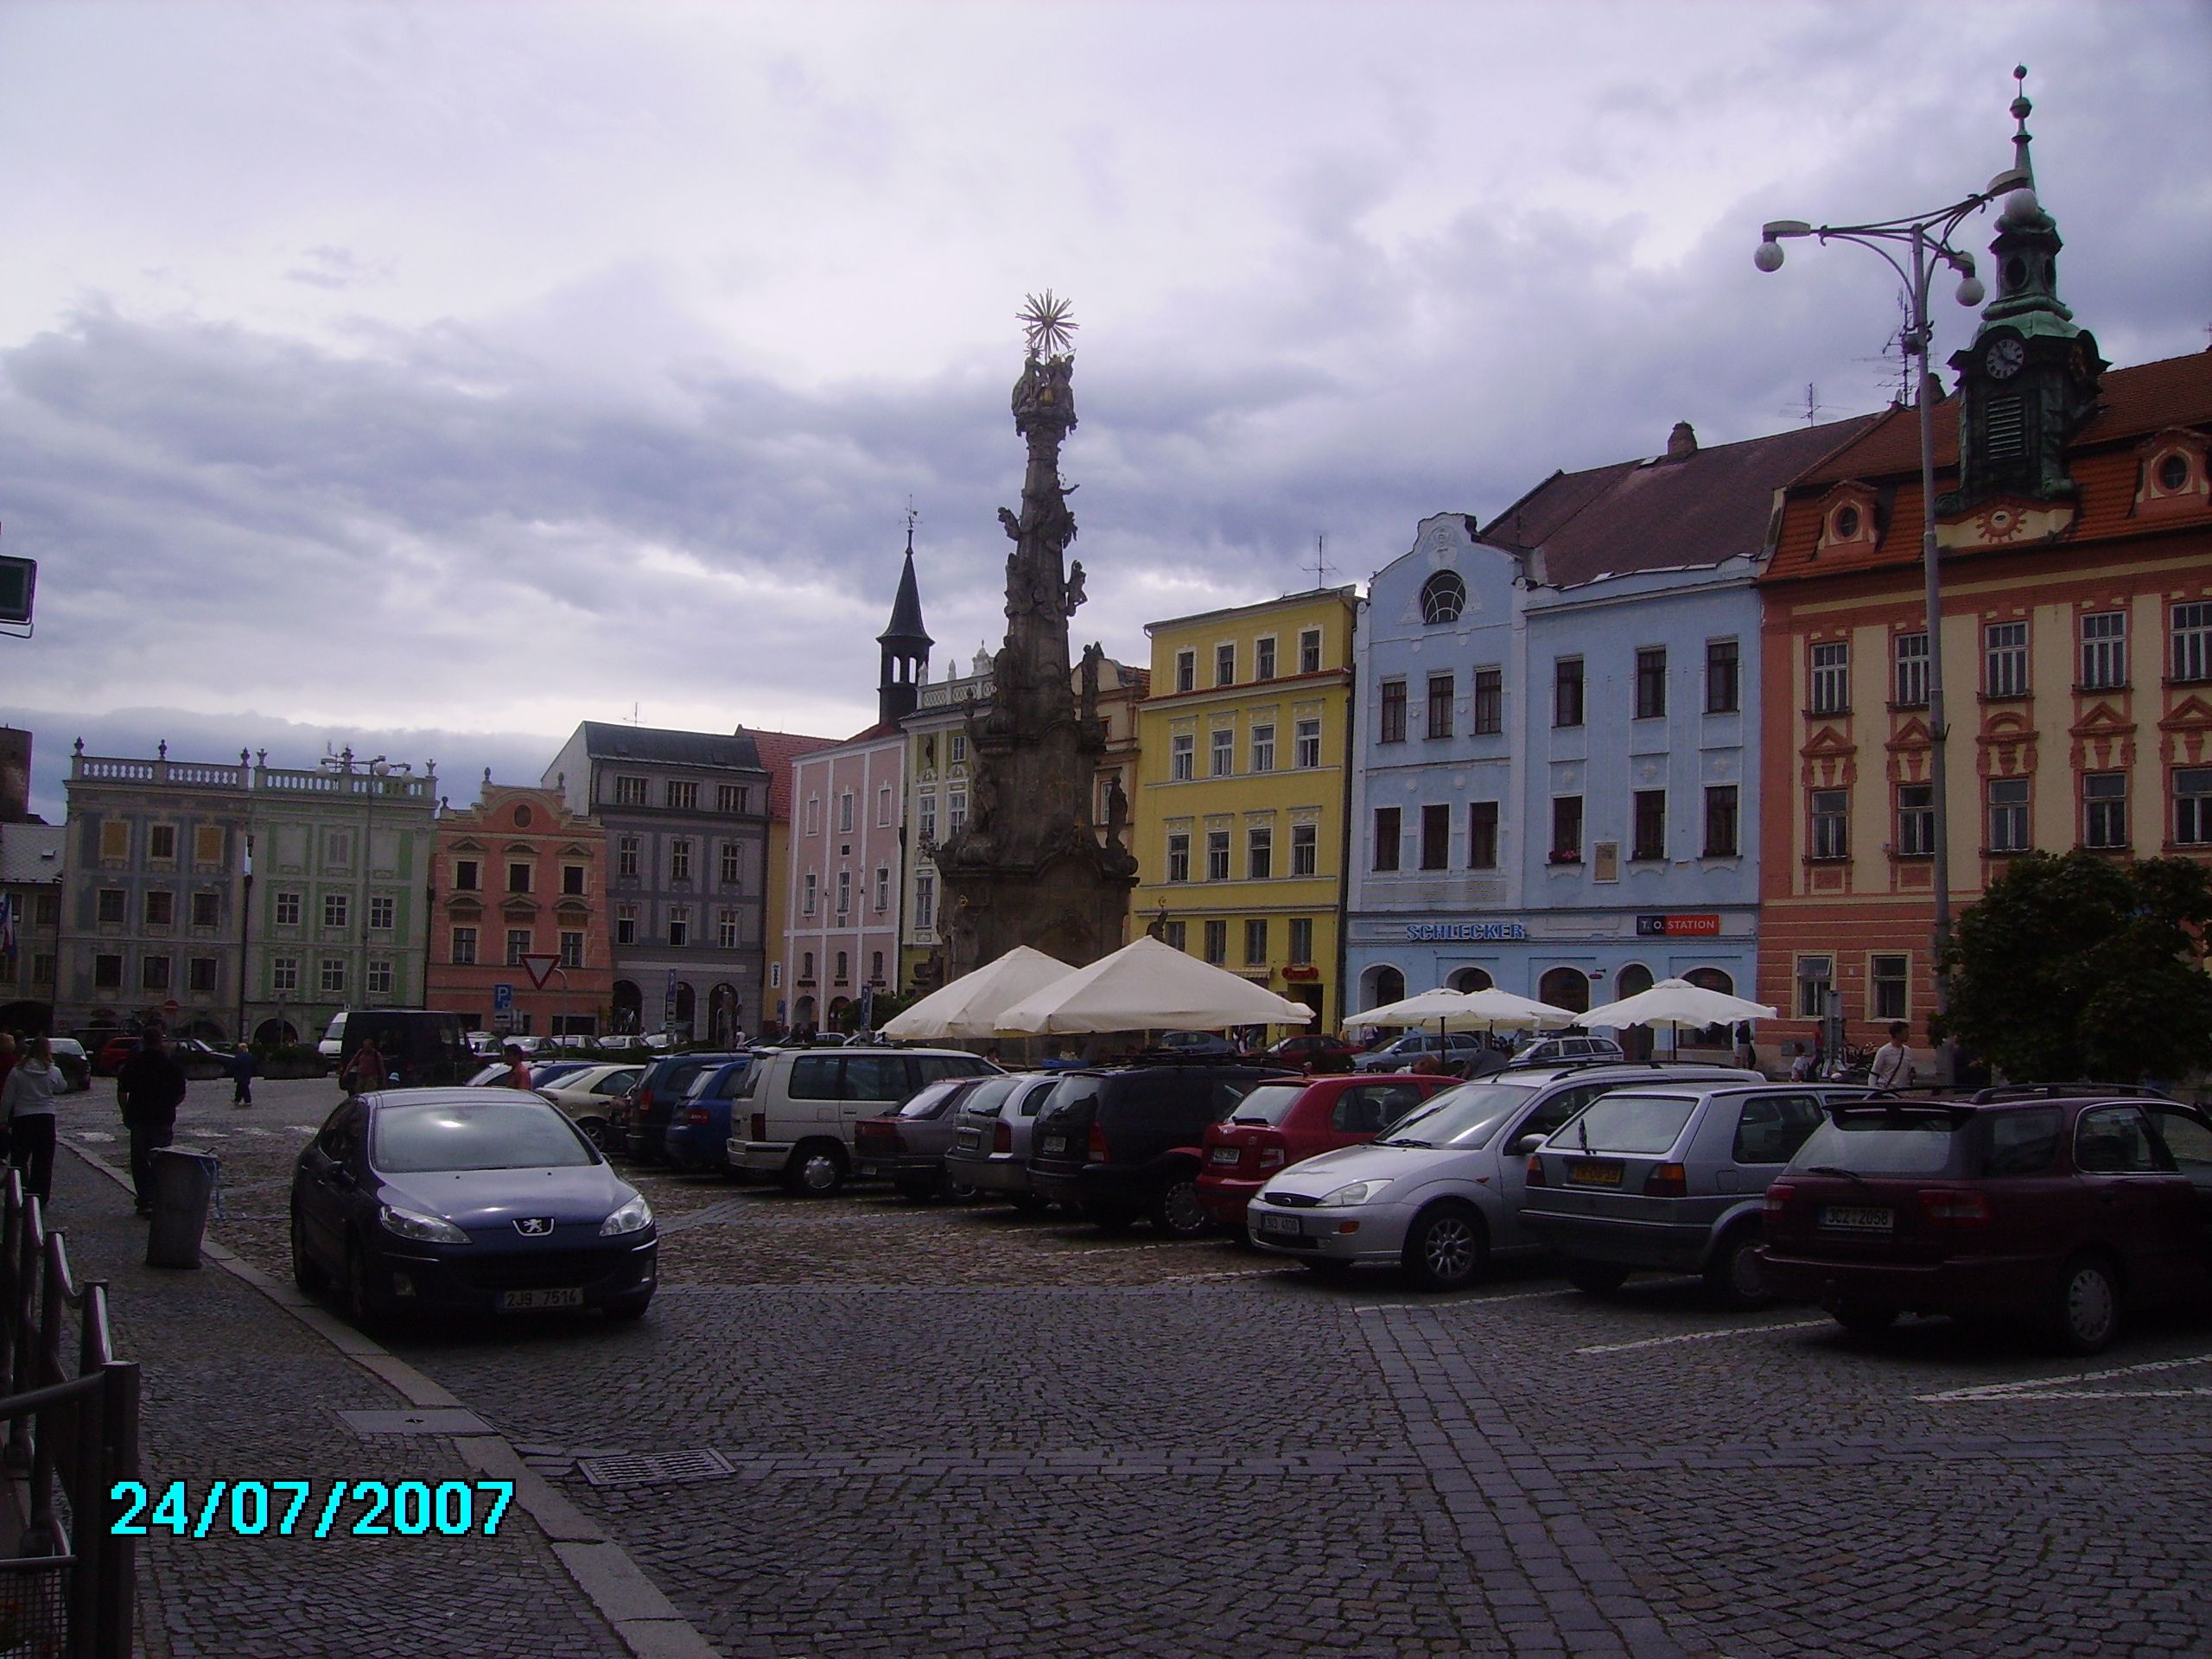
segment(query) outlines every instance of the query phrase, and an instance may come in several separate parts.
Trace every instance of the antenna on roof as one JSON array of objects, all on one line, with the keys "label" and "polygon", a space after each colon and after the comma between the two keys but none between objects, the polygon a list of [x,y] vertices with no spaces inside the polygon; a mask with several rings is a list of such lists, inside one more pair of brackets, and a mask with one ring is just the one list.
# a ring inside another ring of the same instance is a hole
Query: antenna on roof
[{"label": "antenna on roof", "polygon": [[630,722],[635,728],[639,723],[639,710],[638,703],[633,701],[632,714],[630,717]]},{"label": "antenna on roof", "polygon": [[[1885,372],[1878,384],[1882,386],[1888,401],[1895,407],[1907,407],[1912,403],[1911,353],[1906,340],[1912,327],[1908,295],[1900,289],[1897,299],[1900,321],[1897,328],[1885,339],[1880,354],[1857,358],[1855,361],[1885,365]],[[1895,385],[1890,384],[1893,373]]]},{"label": "antenna on roof", "polygon": [[1325,573],[1334,568],[1326,563],[1325,557],[1325,533],[1317,533],[1315,543],[1314,562],[1315,589],[1319,590],[1326,586]]},{"label": "antenna on roof", "polygon": [[[1805,398],[1802,411],[1808,427],[1816,425],[1820,416],[1832,411],[1834,406],[1821,404],[1817,400],[1815,384],[1808,382],[1805,390]],[[1796,415],[1801,411],[1793,408],[1778,411],[1787,415]]]}]

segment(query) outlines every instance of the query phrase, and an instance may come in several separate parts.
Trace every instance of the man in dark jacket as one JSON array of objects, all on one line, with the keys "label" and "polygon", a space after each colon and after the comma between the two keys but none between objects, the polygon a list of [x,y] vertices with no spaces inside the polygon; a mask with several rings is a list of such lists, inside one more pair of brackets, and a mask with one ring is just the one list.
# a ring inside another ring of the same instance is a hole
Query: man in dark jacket
[{"label": "man in dark jacket", "polygon": [[118,1073],[118,1098],[130,1136],[130,1164],[138,1214],[151,1214],[153,1152],[172,1144],[176,1111],[187,1095],[187,1083],[181,1066],[163,1049],[160,1030],[149,1029],[143,1034],[139,1048],[124,1061]]}]

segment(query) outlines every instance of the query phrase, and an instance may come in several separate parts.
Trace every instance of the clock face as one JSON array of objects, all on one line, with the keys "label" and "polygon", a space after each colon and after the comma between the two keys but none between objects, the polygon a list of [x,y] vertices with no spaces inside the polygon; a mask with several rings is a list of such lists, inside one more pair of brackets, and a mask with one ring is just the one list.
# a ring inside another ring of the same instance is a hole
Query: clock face
[{"label": "clock face", "polygon": [[2021,341],[2016,338],[2005,337],[1994,341],[1988,349],[1985,357],[1986,368],[1991,378],[2007,378],[2021,367],[2024,360],[2024,349]]}]

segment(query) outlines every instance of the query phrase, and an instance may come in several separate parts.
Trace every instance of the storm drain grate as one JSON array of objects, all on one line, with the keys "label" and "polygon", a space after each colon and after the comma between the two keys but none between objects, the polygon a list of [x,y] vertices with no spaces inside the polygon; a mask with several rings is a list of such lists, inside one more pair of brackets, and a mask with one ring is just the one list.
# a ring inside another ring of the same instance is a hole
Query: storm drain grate
[{"label": "storm drain grate", "polygon": [[654,1455],[615,1455],[578,1459],[577,1468],[589,1484],[596,1487],[645,1485],[716,1478],[733,1474],[732,1465],[719,1453],[709,1448]]}]

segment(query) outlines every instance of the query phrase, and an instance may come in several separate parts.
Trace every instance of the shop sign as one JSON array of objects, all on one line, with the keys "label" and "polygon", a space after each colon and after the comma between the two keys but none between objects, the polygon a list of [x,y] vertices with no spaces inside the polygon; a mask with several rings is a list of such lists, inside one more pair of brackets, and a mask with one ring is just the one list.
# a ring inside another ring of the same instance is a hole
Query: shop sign
[{"label": "shop sign", "polygon": [[1720,931],[1720,917],[1716,913],[1641,914],[1636,918],[1636,931],[1638,937],[1717,937]]},{"label": "shop sign", "polygon": [[1528,939],[1527,927],[1517,922],[1430,922],[1405,924],[1406,938],[1413,942],[1459,943]]},{"label": "shop sign", "polygon": [[1284,967],[1282,976],[1287,982],[1317,982],[1320,976],[1319,966],[1309,964],[1295,964]]}]

